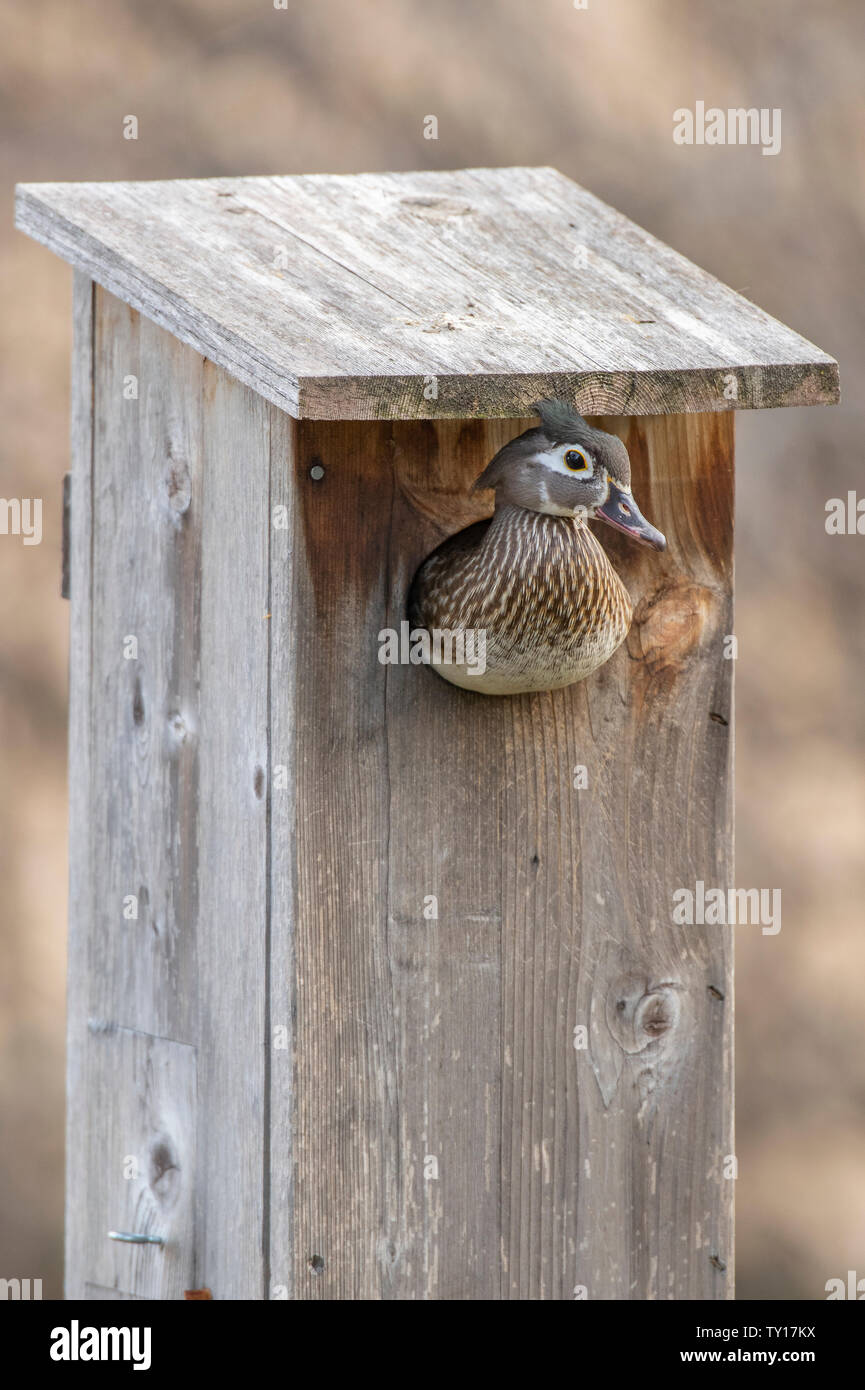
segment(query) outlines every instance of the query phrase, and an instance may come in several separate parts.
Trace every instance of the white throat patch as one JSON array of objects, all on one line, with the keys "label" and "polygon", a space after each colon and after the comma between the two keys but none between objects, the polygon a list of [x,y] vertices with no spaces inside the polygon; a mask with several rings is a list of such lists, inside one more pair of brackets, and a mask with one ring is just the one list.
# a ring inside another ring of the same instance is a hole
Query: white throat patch
[{"label": "white throat patch", "polygon": [[547,481],[542,479],[539,484],[538,492],[545,514],[556,515],[570,517],[574,515],[574,509],[561,506],[550,499]]}]

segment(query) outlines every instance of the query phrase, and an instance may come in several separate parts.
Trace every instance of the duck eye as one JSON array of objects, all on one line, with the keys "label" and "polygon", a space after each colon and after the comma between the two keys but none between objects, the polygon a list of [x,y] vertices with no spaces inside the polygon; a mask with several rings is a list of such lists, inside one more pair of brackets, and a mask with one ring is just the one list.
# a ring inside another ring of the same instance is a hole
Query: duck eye
[{"label": "duck eye", "polygon": [[587,457],[581,450],[575,449],[570,449],[564,455],[564,463],[569,470],[575,472],[588,472],[590,464]]}]

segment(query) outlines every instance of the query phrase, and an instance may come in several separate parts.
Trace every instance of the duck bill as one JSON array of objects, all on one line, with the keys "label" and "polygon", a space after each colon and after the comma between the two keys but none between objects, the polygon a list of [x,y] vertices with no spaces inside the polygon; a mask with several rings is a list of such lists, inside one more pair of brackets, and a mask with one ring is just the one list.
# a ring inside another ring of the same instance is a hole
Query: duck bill
[{"label": "duck bill", "polygon": [[649,523],[642,515],[632,495],[623,491],[610,480],[608,497],[604,504],[595,510],[596,517],[641,543],[662,551],[666,548],[666,540],[663,534]]}]

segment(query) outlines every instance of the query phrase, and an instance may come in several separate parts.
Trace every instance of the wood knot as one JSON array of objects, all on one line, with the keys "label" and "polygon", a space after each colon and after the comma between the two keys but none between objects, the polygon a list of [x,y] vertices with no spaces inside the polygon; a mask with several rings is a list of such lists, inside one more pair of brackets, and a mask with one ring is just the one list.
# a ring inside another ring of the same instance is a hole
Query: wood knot
[{"label": "wood knot", "polygon": [[194,712],[184,708],[172,708],[167,712],[164,731],[164,750],[167,757],[173,759],[180,757],[185,749],[194,748],[196,741],[196,725]]},{"label": "wood knot", "polygon": [[144,723],[145,717],[145,707],[141,680],[140,674],[136,673],[133,692],[132,709],[133,722],[136,727],[140,727]]},{"label": "wood knot", "polygon": [[685,580],[669,579],[651,593],[642,598],[635,609],[628,639],[628,650],[631,658],[642,661],[652,675],[668,668],[681,669],[689,656],[701,643],[706,626],[716,602],[715,596],[709,588]]},{"label": "wood knot", "polygon": [[437,195],[412,195],[399,198],[399,206],[411,214],[432,222],[443,222],[455,217],[468,216],[473,210],[472,205],[453,198]]},{"label": "wood knot", "polygon": [[179,1194],[180,1176],[179,1162],[168,1139],[161,1135],[151,1145],[149,1155],[149,1188],[162,1207],[173,1206]]},{"label": "wood knot", "polygon": [[593,986],[590,1013],[591,1064],[606,1108],[610,1106],[624,1076],[629,1095],[637,1095],[636,1117],[642,1121],[649,1118],[665,1093],[687,1050],[685,1045],[689,1030],[689,991],[676,972],[663,975],[611,942],[598,960]]},{"label": "wood knot", "polygon": [[165,475],[164,484],[166,498],[169,509],[178,518],[188,510],[191,500],[191,485],[190,476],[187,464],[181,460],[172,459]]},{"label": "wood knot", "polygon": [[194,720],[186,710],[174,709],[168,712],[166,724],[166,731],[169,745],[175,749],[181,747],[192,739],[194,735]]},{"label": "wood knot", "polygon": [[678,991],[683,987],[675,981],[667,981],[655,986],[650,985],[642,975],[628,975],[619,978],[608,993],[606,1011],[609,1031],[624,1052],[633,1055],[660,1041],[677,1026],[680,1015],[680,1005]]}]

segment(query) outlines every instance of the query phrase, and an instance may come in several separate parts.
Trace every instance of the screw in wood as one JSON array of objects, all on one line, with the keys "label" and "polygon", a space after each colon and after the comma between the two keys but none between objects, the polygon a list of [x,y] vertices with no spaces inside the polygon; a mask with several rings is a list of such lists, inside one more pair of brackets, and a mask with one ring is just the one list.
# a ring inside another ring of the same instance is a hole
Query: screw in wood
[{"label": "screw in wood", "polygon": [[141,1233],[131,1233],[111,1230],[107,1234],[109,1239],[127,1243],[164,1245],[164,1241],[162,1237],[149,1235]]}]

